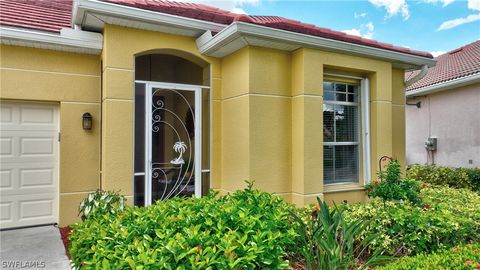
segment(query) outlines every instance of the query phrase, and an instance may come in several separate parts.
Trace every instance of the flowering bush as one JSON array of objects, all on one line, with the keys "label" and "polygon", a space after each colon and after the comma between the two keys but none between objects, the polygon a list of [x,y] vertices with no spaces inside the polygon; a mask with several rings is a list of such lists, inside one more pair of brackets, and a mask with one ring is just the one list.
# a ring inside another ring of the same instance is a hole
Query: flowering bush
[{"label": "flowering bush", "polygon": [[366,185],[366,191],[368,196],[374,198],[379,197],[386,201],[395,201],[402,202],[407,200],[414,204],[420,205],[422,202],[422,198],[419,194],[420,190],[420,186],[416,181],[409,179],[402,179],[400,165],[397,160],[390,160],[385,171],[378,172],[380,181],[377,180]]},{"label": "flowering bush", "polygon": [[419,192],[425,204],[420,206],[407,202],[401,204],[375,199],[365,204],[345,205],[347,217],[350,221],[363,220],[370,220],[368,231],[378,235],[372,247],[382,247],[389,254],[405,255],[423,252],[429,252],[439,249],[451,247],[458,244],[472,242],[480,242],[480,195],[467,189],[455,189],[446,187],[426,186]]},{"label": "flowering bush", "polygon": [[251,184],[245,190],[219,197],[214,193],[202,198],[176,198],[144,208],[128,207],[121,214],[106,214],[94,219],[87,218],[83,223],[74,224],[70,240],[70,252],[74,268],[91,269],[284,269],[288,268],[287,252],[296,245],[298,235],[290,212],[296,211],[294,206],[271,194],[253,190]]},{"label": "flowering bush", "polygon": [[399,270],[422,269],[480,269],[480,243],[470,245],[464,245],[453,248],[449,250],[444,250],[432,253],[433,254],[422,254],[412,257],[404,257],[390,264],[376,269],[381,270]]}]

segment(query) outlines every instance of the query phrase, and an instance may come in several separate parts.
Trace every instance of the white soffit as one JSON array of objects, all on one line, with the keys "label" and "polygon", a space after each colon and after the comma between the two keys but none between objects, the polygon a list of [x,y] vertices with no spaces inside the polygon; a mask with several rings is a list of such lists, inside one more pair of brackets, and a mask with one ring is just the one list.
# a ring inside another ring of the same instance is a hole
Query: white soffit
[{"label": "white soffit", "polygon": [[426,65],[430,67],[435,65],[436,60],[424,57],[401,53],[388,50],[355,44],[319,37],[256,25],[240,22],[235,22],[208,39],[204,36],[196,42],[201,53],[211,56],[218,57],[223,57],[237,50],[246,46],[258,46],[271,48],[288,51],[292,51],[301,48],[316,48],[326,51],[339,52],[345,54],[363,56],[389,61],[393,63],[394,67],[405,69],[416,69],[421,66]]},{"label": "white soffit", "polygon": [[100,54],[103,44],[103,37],[101,34],[66,28],[62,29],[60,34],[28,29],[11,27],[0,26],[0,42],[3,44],[8,45],[28,47],[61,51],[90,54]]},{"label": "white soffit", "polygon": [[73,19],[75,24],[81,25],[83,29],[95,31],[101,31],[105,24],[117,25],[146,30],[170,33],[180,35],[197,37],[201,35],[206,31],[211,31],[218,32],[225,28],[226,25],[199,20],[152,11],[95,0],[79,0],[76,4],[74,11]]}]

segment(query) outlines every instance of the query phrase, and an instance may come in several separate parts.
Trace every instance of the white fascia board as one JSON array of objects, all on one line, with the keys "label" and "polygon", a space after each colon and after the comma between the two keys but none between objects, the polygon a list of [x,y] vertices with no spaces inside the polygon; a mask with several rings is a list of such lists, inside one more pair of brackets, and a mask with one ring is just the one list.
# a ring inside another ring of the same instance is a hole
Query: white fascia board
[{"label": "white fascia board", "polygon": [[218,32],[225,28],[226,25],[194,19],[168,14],[121,5],[95,0],[78,0],[73,17],[74,24],[83,25],[85,19],[86,13],[97,13],[109,16],[123,18],[135,21],[147,22],[157,24],[164,24],[200,30]]},{"label": "white fascia board", "polygon": [[422,96],[427,95],[433,93],[460,87],[476,83],[480,83],[480,73],[460,78],[455,79],[445,82],[413,90],[406,92],[406,96],[409,97]]},{"label": "white fascia board", "polygon": [[249,35],[277,41],[281,41],[290,44],[297,44],[303,47],[317,48],[326,50],[358,55],[363,55],[388,60],[394,62],[406,63],[415,66],[419,66],[428,65],[430,68],[436,64],[436,60],[424,57],[418,56],[377,48],[340,41],[319,37],[278,29],[241,22],[234,22],[216,35],[211,39],[200,44],[199,51],[207,55],[212,54],[217,50],[234,39]]},{"label": "white fascia board", "polygon": [[31,44],[31,47],[37,47],[38,44],[50,45],[62,51],[78,52],[94,54],[100,54],[103,46],[103,37],[101,34],[82,31],[80,30],[66,29],[62,29],[61,33],[57,34],[20,28],[0,26],[0,40],[4,43],[4,41],[20,41],[26,44]]}]

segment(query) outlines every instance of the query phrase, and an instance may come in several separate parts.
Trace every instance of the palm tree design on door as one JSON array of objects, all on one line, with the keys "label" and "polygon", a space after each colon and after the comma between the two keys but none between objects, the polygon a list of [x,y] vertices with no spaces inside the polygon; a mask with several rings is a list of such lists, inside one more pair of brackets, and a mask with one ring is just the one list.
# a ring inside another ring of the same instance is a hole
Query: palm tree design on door
[{"label": "palm tree design on door", "polygon": [[185,152],[187,148],[186,144],[185,143],[180,141],[181,142],[176,142],[173,147],[173,150],[177,153],[179,153],[179,156],[173,159],[170,163],[176,165],[184,164],[183,155]]}]

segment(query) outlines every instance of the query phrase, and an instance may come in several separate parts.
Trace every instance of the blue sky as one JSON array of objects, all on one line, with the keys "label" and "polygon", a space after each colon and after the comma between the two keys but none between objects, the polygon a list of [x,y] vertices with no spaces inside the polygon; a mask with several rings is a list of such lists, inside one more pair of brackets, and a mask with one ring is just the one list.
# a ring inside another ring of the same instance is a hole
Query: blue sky
[{"label": "blue sky", "polygon": [[335,1],[331,0],[299,1],[271,0],[240,0],[220,1],[198,0],[200,2],[239,13],[245,12],[250,15],[277,15],[357,35],[418,50],[427,51],[436,54],[449,51],[480,39],[480,0],[419,0],[415,1],[395,0],[345,0]]}]

